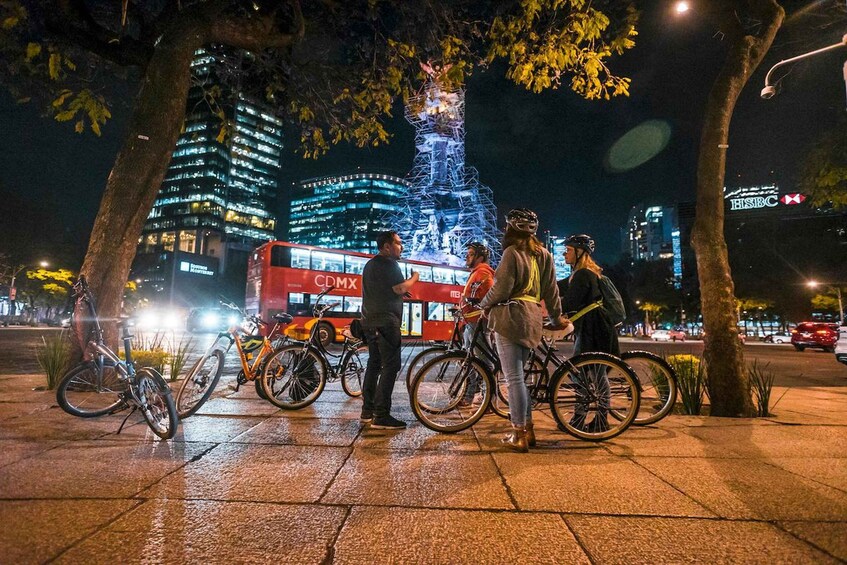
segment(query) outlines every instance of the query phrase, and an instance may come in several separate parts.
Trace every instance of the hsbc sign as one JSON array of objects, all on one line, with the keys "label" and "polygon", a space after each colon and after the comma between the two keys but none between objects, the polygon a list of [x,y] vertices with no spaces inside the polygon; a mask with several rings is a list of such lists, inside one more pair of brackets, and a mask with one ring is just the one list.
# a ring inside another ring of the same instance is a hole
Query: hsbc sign
[{"label": "hsbc sign", "polygon": [[767,185],[763,186],[742,187],[731,190],[724,189],[724,197],[728,204],[729,211],[750,210],[772,208],[782,205],[797,205],[803,203],[806,199],[805,195],[798,193],[780,194],[776,185]]}]

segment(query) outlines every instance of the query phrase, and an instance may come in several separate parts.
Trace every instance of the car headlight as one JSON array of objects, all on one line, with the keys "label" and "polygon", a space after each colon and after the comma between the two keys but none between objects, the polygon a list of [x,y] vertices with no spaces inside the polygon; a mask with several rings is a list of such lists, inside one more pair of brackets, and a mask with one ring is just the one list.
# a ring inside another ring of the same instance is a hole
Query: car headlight
[{"label": "car headlight", "polygon": [[220,326],[220,316],[216,313],[207,313],[202,317],[201,324],[204,328],[215,328]]},{"label": "car headlight", "polygon": [[150,329],[154,328],[157,324],[157,317],[155,312],[149,311],[143,311],[138,317],[136,325],[139,329]]}]

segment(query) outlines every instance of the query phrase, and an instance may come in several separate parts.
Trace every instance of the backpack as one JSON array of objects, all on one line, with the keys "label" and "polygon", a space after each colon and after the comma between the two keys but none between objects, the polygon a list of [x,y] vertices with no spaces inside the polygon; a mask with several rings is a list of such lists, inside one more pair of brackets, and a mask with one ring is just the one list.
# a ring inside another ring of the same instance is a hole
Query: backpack
[{"label": "backpack", "polygon": [[626,313],[622,299],[620,294],[611,280],[606,275],[601,275],[598,280],[603,302],[602,307],[608,315],[613,325],[617,326],[623,322],[626,318]]},{"label": "backpack", "polygon": [[349,328],[350,334],[356,339],[360,341],[365,341],[366,337],[360,318],[356,318],[351,321]]}]

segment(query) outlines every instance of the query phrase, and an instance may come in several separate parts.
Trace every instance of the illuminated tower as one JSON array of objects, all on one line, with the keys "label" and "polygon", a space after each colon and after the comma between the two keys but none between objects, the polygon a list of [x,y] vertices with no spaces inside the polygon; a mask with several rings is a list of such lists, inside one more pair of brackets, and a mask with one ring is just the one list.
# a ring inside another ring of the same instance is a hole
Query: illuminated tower
[{"label": "illuminated tower", "polygon": [[492,262],[498,262],[501,252],[499,243],[501,235],[496,226],[496,210],[490,188],[480,183],[476,169],[465,165],[464,90],[443,88],[439,84],[439,76],[449,68],[434,70],[428,65],[421,65],[430,76],[420,93],[409,100],[405,114],[407,119],[416,129],[416,153],[412,170],[408,176],[411,186],[398,214],[392,218],[392,224],[402,236],[410,254],[410,258],[444,264],[462,265],[467,244],[474,241],[483,242],[492,249]]}]

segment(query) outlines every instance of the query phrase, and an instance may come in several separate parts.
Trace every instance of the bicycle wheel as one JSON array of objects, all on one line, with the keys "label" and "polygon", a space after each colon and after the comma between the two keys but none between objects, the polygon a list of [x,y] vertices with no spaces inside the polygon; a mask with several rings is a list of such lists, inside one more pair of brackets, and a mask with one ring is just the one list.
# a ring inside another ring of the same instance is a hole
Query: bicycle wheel
[{"label": "bicycle wheel", "polygon": [[369,356],[369,350],[368,345],[363,343],[350,353],[346,363],[342,369],[341,380],[342,388],[347,395],[353,397],[357,397],[362,396],[363,384]]},{"label": "bicycle wheel", "polygon": [[405,379],[407,391],[411,392],[411,385],[414,378],[426,362],[445,353],[450,349],[445,345],[436,345],[425,348],[415,355],[409,363],[406,373]]},{"label": "bicycle wheel", "polygon": [[629,351],[622,354],[621,358],[634,372],[640,383],[640,407],[633,425],[646,425],[658,422],[672,411],[676,401],[678,388],[674,370],[662,357],[646,351]]},{"label": "bicycle wheel", "polygon": [[[539,360],[533,354],[525,365],[524,370],[525,374],[524,378],[529,392],[529,399],[534,410],[539,402],[539,397],[537,392],[538,384],[546,381],[546,370]],[[508,395],[508,384],[502,372],[498,370],[495,376],[496,380],[495,393],[492,397],[491,407],[493,412],[499,416],[508,419],[510,418]]]},{"label": "bicycle wheel", "polygon": [[177,410],[180,418],[184,419],[194,414],[206,402],[213,392],[221,376],[224,364],[224,353],[216,349],[207,353],[196,362],[189,371],[182,383],[178,392],[176,402]]},{"label": "bicycle wheel", "polygon": [[590,441],[600,441],[610,439],[625,431],[638,414],[640,398],[637,378],[626,364],[616,357],[603,353],[584,353],[568,360],[553,374],[549,390],[551,411],[560,429],[578,438]]},{"label": "bicycle wheel", "polygon": [[[492,395],[492,380],[486,368],[476,360],[467,360],[465,354],[460,352],[448,352],[427,362],[416,375],[412,383],[410,395],[410,402],[414,415],[426,427],[438,432],[451,433],[467,429],[481,418],[490,404]],[[478,387],[478,395],[469,402],[465,397],[469,387]]]},{"label": "bicycle wheel", "polygon": [[152,368],[145,367],[138,370],[135,377],[138,398],[140,402],[140,409],[150,429],[161,439],[170,439],[175,436],[179,420],[171,390],[161,375]]},{"label": "bicycle wheel", "polygon": [[326,371],[324,363],[317,352],[311,347],[306,349],[301,345],[291,345],[282,348],[272,354],[265,365],[261,378],[262,385],[268,401],[280,408],[290,410],[302,408],[314,402],[324,389],[326,382]]},{"label": "bicycle wheel", "polygon": [[123,393],[128,389],[124,375],[126,370],[121,366],[120,370],[114,365],[104,365],[101,370],[96,363],[90,361],[81,363],[67,372],[57,388],[56,395],[59,406],[66,412],[72,415],[85,418],[102,416],[126,408],[126,404],[123,399]]}]

